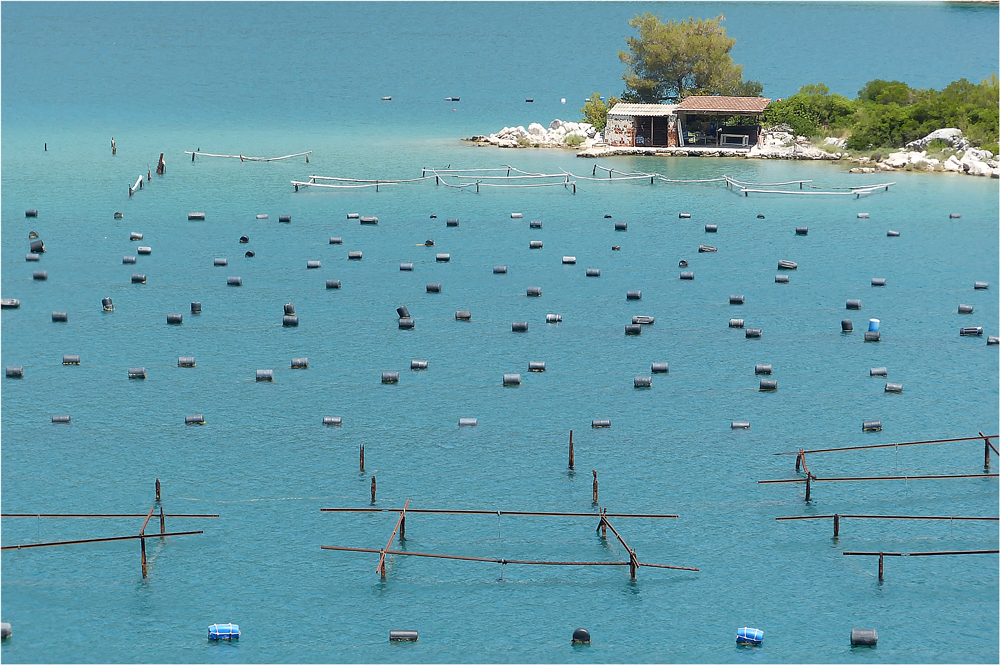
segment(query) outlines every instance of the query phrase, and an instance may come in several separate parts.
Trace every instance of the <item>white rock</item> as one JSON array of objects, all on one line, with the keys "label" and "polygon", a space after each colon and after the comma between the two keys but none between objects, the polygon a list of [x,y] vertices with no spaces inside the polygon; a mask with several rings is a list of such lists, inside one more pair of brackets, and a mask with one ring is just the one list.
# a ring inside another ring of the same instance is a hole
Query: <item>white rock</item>
[{"label": "white rock", "polygon": [[539,136],[543,136],[545,133],[545,128],[541,124],[537,123],[531,123],[528,128],[528,133],[532,135]]},{"label": "white rock", "polygon": [[992,170],[985,162],[977,161],[972,163],[972,164],[968,171],[969,175],[982,176],[990,177]]},{"label": "white rock", "polygon": [[969,143],[960,130],[956,128],[944,128],[932,132],[923,138],[909,143],[905,146],[911,148],[924,149],[932,140],[942,140],[956,150],[963,150],[969,147]]},{"label": "white rock", "polygon": [[881,163],[893,168],[901,168],[909,163],[909,153],[903,152],[895,152],[897,153],[892,153]]},{"label": "white rock", "polygon": [[955,172],[963,172],[964,168],[962,163],[955,155],[951,155],[943,164],[944,171]]}]

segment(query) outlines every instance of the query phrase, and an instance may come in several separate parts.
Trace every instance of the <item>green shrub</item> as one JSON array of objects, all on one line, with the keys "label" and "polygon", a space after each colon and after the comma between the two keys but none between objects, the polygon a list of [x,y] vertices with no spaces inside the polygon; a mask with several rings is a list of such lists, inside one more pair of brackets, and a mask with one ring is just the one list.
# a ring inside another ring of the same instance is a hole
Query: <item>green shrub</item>
[{"label": "green shrub", "polygon": [[530,140],[526,137],[521,136],[516,139],[518,146],[523,148],[527,147],[531,144]]},{"label": "green shrub", "polygon": [[597,92],[592,92],[590,98],[585,102],[585,106],[580,109],[584,116],[583,121],[591,124],[599,132],[604,131],[607,120],[607,113],[615,104],[619,103],[619,99],[613,96],[608,96],[605,101],[601,101],[601,97]]},{"label": "green shrub", "polygon": [[582,144],[585,139],[581,136],[576,134],[567,136],[564,140],[565,144],[571,147],[576,147]]}]

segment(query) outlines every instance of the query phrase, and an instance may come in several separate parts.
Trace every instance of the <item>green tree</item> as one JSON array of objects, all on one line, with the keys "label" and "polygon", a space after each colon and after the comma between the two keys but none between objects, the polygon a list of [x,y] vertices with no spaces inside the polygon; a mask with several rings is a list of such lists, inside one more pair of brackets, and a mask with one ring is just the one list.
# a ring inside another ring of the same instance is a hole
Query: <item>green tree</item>
[{"label": "green tree", "polygon": [[761,84],[755,81],[743,82],[743,65],[736,65],[729,54],[737,40],[727,37],[725,29],[721,26],[724,16],[704,20],[692,18],[680,22],[671,20],[664,24],[657,15],[648,12],[630,19],[629,24],[638,31],[639,36],[626,38],[628,50],[619,52],[619,58],[626,66],[623,100],[636,102],[655,103],[678,100],[691,94],[728,95],[748,93],[759,95],[762,90]]},{"label": "green tree", "polygon": [[604,102],[598,93],[592,92],[591,96],[580,110],[583,115],[583,121],[590,123],[598,132],[603,132],[606,126],[607,120],[607,114],[610,109],[621,100],[613,96],[608,96]]},{"label": "green tree", "polygon": [[823,83],[801,86],[798,93],[784,100],[772,102],[763,115],[764,124],[771,125],[782,123],[790,125],[796,134],[809,136],[817,132],[821,128],[848,128],[853,121],[856,111],[856,104],[841,95],[829,94],[829,88]]}]

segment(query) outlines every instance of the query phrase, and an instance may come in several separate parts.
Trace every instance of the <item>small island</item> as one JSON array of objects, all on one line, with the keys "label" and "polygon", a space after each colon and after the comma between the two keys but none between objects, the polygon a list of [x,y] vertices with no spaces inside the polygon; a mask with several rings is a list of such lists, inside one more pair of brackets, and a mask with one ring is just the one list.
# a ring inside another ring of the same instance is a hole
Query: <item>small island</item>
[{"label": "small island", "polygon": [[898,170],[954,173],[1000,178],[998,137],[1000,85],[996,73],[976,85],[962,78],[941,90],[915,89],[900,81],[871,80],[851,99],[831,92],[823,83],[802,86],[794,96],[772,100],[762,96],[763,86],[757,81],[743,81],[743,67],[732,62],[729,52],[737,40],[728,38],[721,24],[725,17],[664,22],[648,12],[628,22],[640,35],[626,39],[628,49],[618,53],[626,68],[622,98],[593,93],[582,108],[580,121],[552,120],[547,128],[538,122],[463,139],[482,147],[575,149],[579,157],[597,158],[618,155],[732,157],[755,159],[825,160],[848,164],[853,174]]}]

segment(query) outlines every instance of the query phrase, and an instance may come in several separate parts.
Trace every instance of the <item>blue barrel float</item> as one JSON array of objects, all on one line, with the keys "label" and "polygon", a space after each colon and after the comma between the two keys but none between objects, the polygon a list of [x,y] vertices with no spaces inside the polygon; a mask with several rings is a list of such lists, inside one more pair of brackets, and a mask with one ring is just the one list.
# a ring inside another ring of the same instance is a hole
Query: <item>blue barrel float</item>
[{"label": "blue barrel float", "polygon": [[762,643],[764,632],[756,628],[744,627],[739,629],[738,628],[736,640],[738,644],[747,644],[758,645]]},{"label": "blue barrel float", "polygon": [[872,317],[869,321],[869,332],[879,332],[880,320]]},{"label": "blue barrel float", "polygon": [[238,624],[228,623],[222,624],[213,624],[209,626],[209,633],[208,638],[211,640],[224,640],[239,639],[240,635],[240,630]]}]

